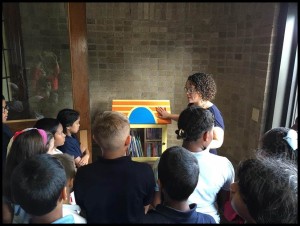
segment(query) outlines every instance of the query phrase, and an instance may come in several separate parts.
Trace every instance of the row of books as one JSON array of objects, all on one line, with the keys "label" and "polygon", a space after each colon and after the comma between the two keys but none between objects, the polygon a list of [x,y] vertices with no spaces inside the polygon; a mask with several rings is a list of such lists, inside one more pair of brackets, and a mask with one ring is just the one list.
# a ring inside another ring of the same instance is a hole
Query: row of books
[{"label": "row of books", "polygon": [[135,135],[131,135],[131,141],[128,151],[127,155],[129,155],[133,157],[142,157],[144,156],[143,151],[142,145],[140,137]]},{"label": "row of books", "polygon": [[129,155],[133,157],[157,157],[161,156],[162,151],[162,147],[161,142],[147,142],[145,146],[145,150],[146,150],[145,154],[144,154],[141,140],[139,136],[131,136],[131,142],[128,151],[127,155]]},{"label": "row of books", "polygon": [[162,147],[161,142],[147,142],[146,145],[146,156],[149,157],[160,157],[161,155],[162,149],[161,151]]}]

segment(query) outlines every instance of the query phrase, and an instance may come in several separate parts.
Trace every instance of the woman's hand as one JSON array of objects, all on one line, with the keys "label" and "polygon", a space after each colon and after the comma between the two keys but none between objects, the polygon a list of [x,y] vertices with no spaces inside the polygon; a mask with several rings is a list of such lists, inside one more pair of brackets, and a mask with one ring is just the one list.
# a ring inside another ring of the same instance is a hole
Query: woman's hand
[{"label": "woman's hand", "polygon": [[156,107],[156,111],[157,111],[159,115],[158,114],[158,118],[168,119],[170,114],[170,113],[167,112],[165,108],[161,107]]}]

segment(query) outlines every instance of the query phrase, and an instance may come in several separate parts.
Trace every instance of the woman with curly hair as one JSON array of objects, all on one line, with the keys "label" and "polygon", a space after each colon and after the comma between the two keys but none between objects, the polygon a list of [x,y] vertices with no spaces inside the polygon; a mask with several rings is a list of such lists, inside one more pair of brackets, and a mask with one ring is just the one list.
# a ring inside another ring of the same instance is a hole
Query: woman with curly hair
[{"label": "woman with curly hair", "polygon": [[[212,112],[214,117],[213,140],[210,145],[210,153],[217,154],[217,148],[220,148],[222,146],[224,139],[224,121],[220,111],[215,104],[211,102],[215,97],[217,90],[216,84],[214,80],[210,74],[202,73],[196,73],[189,76],[186,82],[184,89],[187,95],[188,102],[189,102],[188,106],[194,105],[199,106]],[[167,119],[171,119],[178,122],[179,114],[172,114],[168,112],[162,107],[157,107],[156,109],[160,116],[159,117]]]}]

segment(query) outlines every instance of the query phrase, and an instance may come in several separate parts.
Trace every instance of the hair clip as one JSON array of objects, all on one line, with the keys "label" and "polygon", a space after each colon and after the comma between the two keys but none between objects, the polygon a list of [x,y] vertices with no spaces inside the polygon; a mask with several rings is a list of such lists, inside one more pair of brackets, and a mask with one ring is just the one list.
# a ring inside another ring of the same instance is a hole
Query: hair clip
[{"label": "hair clip", "polygon": [[43,140],[44,145],[48,144],[47,143],[48,138],[47,140],[47,134],[45,130],[41,129],[33,128],[28,128],[24,129],[25,130],[15,132],[14,137],[13,135],[13,140],[15,140],[17,136],[23,133],[31,130],[34,129],[38,130],[38,131],[41,136]]},{"label": "hair clip", "polygon": [[290,129],[285,137],[283,137],[284,141],[285,139],[286,141],[293,150],[297,150],[298,148],[298,134],[295,130],[291,129]]},{"label": "hair clip", "polygon": [[179,128],[178,135],[182,137],[183,137],[184,133],[184,130],[180,129]]}]

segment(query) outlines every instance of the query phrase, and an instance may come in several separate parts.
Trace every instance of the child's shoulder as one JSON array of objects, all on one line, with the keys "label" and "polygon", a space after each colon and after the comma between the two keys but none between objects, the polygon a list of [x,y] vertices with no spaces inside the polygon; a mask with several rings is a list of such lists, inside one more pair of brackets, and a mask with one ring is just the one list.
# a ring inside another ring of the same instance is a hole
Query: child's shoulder
[{"label": "child's shoulder", "polygon": [[142,172],[149,172],[153,173],[152,167],[148,164],[149,163],[143,162],[131,161],[132,168],[135,168],[135,171]]}]

